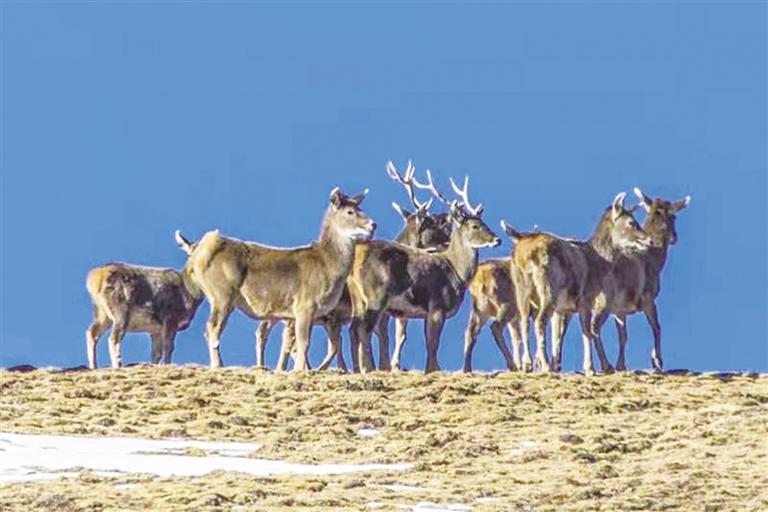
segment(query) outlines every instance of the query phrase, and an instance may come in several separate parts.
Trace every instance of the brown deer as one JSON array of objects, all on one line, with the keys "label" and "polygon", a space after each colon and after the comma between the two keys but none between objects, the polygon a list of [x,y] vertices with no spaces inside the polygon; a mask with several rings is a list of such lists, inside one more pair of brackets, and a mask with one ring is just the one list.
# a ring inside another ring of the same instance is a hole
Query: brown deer
[{"label": "brown deer", "polygon": [[120,263],[113,263],[92,269],[87,275],[86,286],[94,307],[93,321],[86,331],[87,356],[89,368],[97,369],[96,346],[101,335],[111,326],[112,331],[109,337],[109,349],[112,367],[116,368],[121,366],[120,344],[126,332],[148,332],[151,336],[151,362],[156,365],[161,361],[166,364],[171,363],[176,333],[187,328],[192,320],[203,297],[201,292],[188,277],[185,272],[178,272],[172,269],[137,266]]},{"label": "brown deer", "polygon": [[[594,342],[603,372],[611,372],[613,368],[608,361],[599,334],[592,330],[592,310],[598,295],[605,291],[605,281],[618,257],[628,256],[647,251],[652,241],[633,217],[632,212],[624,208],[625,193],[620,193],[602,215],[591,238],[585,242],[560,238],[547,233],[519,233],[505,224],[505,232],[517,242],[510,267],[515,287],[521,338],[528,340],[528,319],[533,301],[537,310],[534,321],[536,340],[536,366],[539,371],[560,370],[562,338],[570,315],[579,313],[584,349],[583,371],[587,374],[593,374],[591,346]],[[546,322],[551,322],[553,359],[551,369],[546,352]]]},{"label": "brown deer", "polygon": [[195,284],[202,290],[210,304],[211,311],[206,327],[211,367],[221,367],[220,336],[233,309],[237,308],[253,319],[294,319],[297,349],[295,370],[301,371],[309,369],[307,357],[309,335],[314,321],[330,313],[336,306],[342,294],[346,278],[352,266],[355,242],[370,239],[377,225],[359,209],[366,193],[349,197],[336,188],[331,193],[318,241],[306,246],[295,248],[275,248],[222,236],[216,231],[208,232],[194,245],[178,235],[179,245],[189,256],[187,270]]},{"label": "brown deer", "polygon": [[[402,244],[420,248],[441,248],[449,241],[451,224],[445,221],[446,214],[433,215],[428,212],[433,201],[420,202],[415,194],[414,187],[422,187],[414,178],[415,170],[412,161],[409,161],[404,175],[400,174],[391,161],[387,163],[387,173],[390,178],[403,186],[415,210],[411,211],[395,202],[391,205],[403,219],[405,225],[395,241]],[[352,303],[346,286],[335,309],[328,315],[318,320],[318,324],[323,325],[328,336],[328,348],[325,358],[317,369],[322,370],[328,369],[335,356],[339,370],[348,371],[341,350],[341,330],[343,325],[350,322],[352,315]],[[389,317],[384,315],[375,329],[379,342],[379,370],[390,370],[388,323]],[[276,322],[267,320],[261,322],[257,332],[257,366],[263,366],[265,345],[267,339]],[[288,357],[293,347],[293,339],[291,335],[292,321],[288,319],[284,333],[284,337],[277,368],[282,371],[287,367]],[[353,371],[359,372],[358,358],[353,347]]]},{"label": "brown deer", "polygon": [[675,202],[668,201],[661,198],[650,199],[637,187],[634,191],[648,215],[642,228],[652,240],[652,247],[646,252],[630,257],[619,258],[614,266],[609,284],[612,288],[610,304],[600,300],[593,312],[594,331],[599,332],[609,314],[613,314],[618,335],[619,347],[616,369],[623,372],[626,368],[625,353],[627,339],[626,316],[643,311],[652,330],[654,338],[654,347],[652,353],[652,366],[657,371],[661,371],[663,367],[661,352],[661,330],[655,301],[660,291],[660,276],[665,263],[669,246],[677,242],[676,215],[690,204],[690,196]]},{"label": "brown deer", "polygon": [[477,268],[478,248],[499,246],[500,240],[481,219],[482,206],[472,207],[467,196],[467,180],[462,191],[452,184],[457,192],[462,192],[462,204],[451,202],[450,215],[454,225],[447,248],[441,251],[431,252],[385,241],[374,241],[357,245],[355,263],[348,282],[354,310],[350,336],[360,348],[361,368],[365,371],[372,369],[371,332],[386,312],[398,317],[424,319],[427,350],[426,372],[439,371],[437,355],[441,333],[445,320],[455,315],[461,304],[468,283]]}]

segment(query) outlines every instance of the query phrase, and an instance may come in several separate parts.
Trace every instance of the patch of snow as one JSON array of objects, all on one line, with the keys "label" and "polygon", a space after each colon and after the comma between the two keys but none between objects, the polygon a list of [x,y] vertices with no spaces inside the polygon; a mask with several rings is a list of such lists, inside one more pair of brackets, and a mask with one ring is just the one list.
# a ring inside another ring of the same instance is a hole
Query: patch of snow
[{"label": "patch of snow", "polygon": [[[0,433],[0,483],[21,482],[77,476],[77,473],[63,472],[72,468],[83,468],[118,477],[121,473],[138,473],[153,474],[164,477],[181,476],[201,476],[217,470],[243,472],[258,476],[281,474],[323,475],[373,471],[400,471],[410,469],[413,464],[322,464],[314,465],[289,463],[281,461],[248,458],[249,453],[259,449],[261,445],[251,443],[209,442],[178,440],[151,440],[136,438],[110,437],[88,437]],[[209,455],[202,457],[183,455],[184,450],[194,448],[216,452],[223,455]]]},{"label": "patch of snow", "polygon": [[362,437],[373,437],[379,435],[380,433],[379,431],[375,429],[364,428],[357,431],[357,435],[358,435]]},{"label": "patch of snow", "polygon": [[380,502],[369,502],[368,504],[367,502],[367,507],[371,509],[379,509],[385,507],[385,504]]}]

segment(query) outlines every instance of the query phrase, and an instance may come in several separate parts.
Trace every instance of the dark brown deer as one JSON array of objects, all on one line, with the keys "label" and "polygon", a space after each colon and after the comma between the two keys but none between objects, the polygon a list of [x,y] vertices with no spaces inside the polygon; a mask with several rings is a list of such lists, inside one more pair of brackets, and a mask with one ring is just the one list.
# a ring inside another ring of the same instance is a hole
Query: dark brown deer
[{"label": "dark brown deer", "polygon": [[86,285],[94,307],[93,321],[86,332],[87,356],[89,368],[97,368],[96,346],[101,335],[111,326],[112,331],[109,337],[109,349],[112,367],[116,368],[121,366],[120,344],[126,332],[148,332],[151,336],[151,363],[158,364],[161,360],[165,364],[171,364],[176,334],[189,326],[204,296],[184,272],[178,272],[172,269],[137,266],[120,263],[113,263],[92,269],[87,276]]},{"label": "dark brown deer", "polygon": [[467,196],[467,182],[465,181],[462,206],[454,201],[451,205],[450,214],[454,226],[448,246],[444,251],[430,252],[391,242],[374,241],[358,245],[354,266],[348,282],[354,310],[351,331],[352,340],[360,346],[361,368],[365,371],[371,369],[373,360],[370,342],[371,332],[387,311],[398,317],[424,319],[427,350],[426,372],[439,370],[437,355],[441,333],[445,320],[455,315],[461,304],[468,283],[477,268],[478,248],[498,246],[500,240],[481,219],[482,206],[472,207]]},{"label": "dark brown deer", "polygon": [[622,371],[626,369],[625,355],[627,338],[626,320],[628,315],[643,311],[655,337],[651,360],[655,371],[661,371],[663,367],[661,351],[661,328],[655,301],[660,291],[660,276],[666,261],[669,246],[677,243],[676,215],[690,204],[690,196],[675,202],[659,198],[652,199],[645,195],[638,187],[634,191],[647,213],[643,228],[652,241],[652,247],[646,252],[630,257],[619,258],[615,264],[609,284],[612,288],[610,303],[599,302],[593,314],[594,330],[599,333],[609,314],[613,314],[618,335],[619,347],[616,369]]},{"label": "dark brown deer", "polygon": [[[605,279],[610,273],[617,258],[647,251],[652,241],[624,206],[625,193],[620,193],[602,215],[591,238],[585,242],[565,239],[546,233],[520,233],[506,225],[507,234],[517,241],[510,267],[515,287],[521,335],[523,340],[528,340],[528,319],[533,302],[537,310],[534,322],[536,338],[536,366],[539,371],[560,370],[563,332],[570,314],[579,313],[584,349],[583,369],[586,375],[593,373],[591,346],[594,342],[603,372],[611,372],[613,368],[608,361],[599,334],[592,330],[592,310],[597,298],[605,289]],[[547,357],[545,325],[552,321],[552,341],[553,359],[551,368]]]},{"label": "dark brown deer", "polygon": [[[396,242],[415,247],[436,249],[446,246],[450,236],[450,223],[445,222],[445,214],[432,215],[428,212],[433,201],[421,202],[416,196],[413,186],[421,186],[414,178],[415,168],[410,160],[402,176],[391,161],[387,165],[387,173],[390,178],[403,186],[414,209],[413,212],[395,202],[392,203],[393,208],[403,218],[404,226],[400,234],[395,238]],[[345,372],[347,368],[341,350],[341,328],[350,321],[352,316],[352,303],[346,286],[337,306],[328,316],[319,319],[318,323],[324,327],[328,336],[328,347],[326,356],[317,369],[326,370],[335,357],[339,368]],[[389,317],[385,315],[376,327],[375,332],[379,341],[379,370],[390,370],[388,323]],[[265,346],[266,341],[276,321],[262,321],[257,331],[257,366],[263,366]],[[293,339],[291,335],[292,321],[288,319],[277,368],[282,371],[287,367],[289,355],[293,348]],[[359,365],[355,347],[352,351],[353,371],[359,372]]]},{"label": "dark brown deer", "polygon": [[275,248],[222,236],[216,231],[207,232],[197,244],[191,244],[180,237],[180,247],[189,254],[187,269],[196,286],[202,290],[210,304],[211,311],[206,327],[206,335],[212,367],[221,367],[220,336],[233,309],[237,308],[253,319],[294,319],[297,349],[295,370],[301,371],[309,369],[307,356],[309,335],[314,321],[332,312],[338,303],[353,262],[355,242],[370,239],[376,226],[359,208],[365,194],[352,197],[335,188],[331,193],[318,241],[307,246],[296,248]]}]

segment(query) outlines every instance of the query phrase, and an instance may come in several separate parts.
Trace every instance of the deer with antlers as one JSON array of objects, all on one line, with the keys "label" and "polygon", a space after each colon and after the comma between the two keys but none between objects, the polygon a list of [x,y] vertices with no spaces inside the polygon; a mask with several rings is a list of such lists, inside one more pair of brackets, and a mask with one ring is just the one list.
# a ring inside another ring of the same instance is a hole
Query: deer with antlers
[{"label": "deer with antlers", "polygon": [[253,319],[293,319],[297,349],[295,370],[301,371],[309,369],[307,355],[310,332],[314,321],[332,312],[338,303],[353,262],[356,242],[370,239],[376,227],[375,223],[362,212],[360,206],[367,192],[356,196],[348,196],[335,187],[330,194],[330,203],[324,216],[319,239],[310,245],[297,248],[275,248],[222,236],[216,231],[207,232],[197,243],[191,243],[177,232],[177,242],[189,256],[186,269],[195,285],[202,291],[209,302],[211,311],[206,328],[211,367],[221,367],[220,336],[233,309],[237,308]]},{"label": "deer with antlers", "polygon": [[[391,161],[387,163],[386,170],[390,178],[403,186],[414,209],[413,212],[393,201],[392,206],[403,219],[404,226],[399,235],[395,238],[395,242],[414,247],[436,249],[443,248],[449,239],[451,227],[444,214],[432,215],[429,211],[433,200],[422,202],[416,197],[414,186],[423,186],[414,179],[415,169],[413,163],[409,159],[405,172],[401,175]],[[325,328],[328,338],[328,348],[325,357],[317,369],[326,370],[335,358],[339,369],[346,372],[347,368],[341,350],[341,327],[350,321],[352,316],[352,306],[348,288],[345,287],[339,302],[332,312],[317,321]],[[374,330],[379,340],[379,370],[390,370],[388,323],[389,317],[384,314]],[[276,323],[273,319],[261,322],[257,332],[257,366],[263,366],[266,339]],[[277,368],[283,370],[287,367],[288,357],[293,349],[292,320],[287,320]],[[359,372],[359,359],[357,355],[357,348],[353,345],[352,350],[353,371]]]},{"label": "deer with antlers", "polygon": [[[513,254],[510,269],[515,287],[520,333],[523,340],[528,340],[528,319],[532,303],[536,304],[537,311],[534,321],[536,340],[536,365],[539,371],[560,371],[562,340],[567,321],[573,313],[579,313],[584,349],[583,369],[586,374],[593,374],[592,355],[593,342],[603,371],[608,373],[614,369],[607,360],[599,333],[593,330],[592,311],[597,297],[611,288],[605,284],[618,258],[646,252],[653,242],[636,221],[632,213],[624,207],[625,193],[620,193],[602,215],[591,238],[585,242],[565,239],[546,233],[519,233],[505,223],[504,230],[517,242]],[[546,351],[546,325],[551,321],[553,358],[551,368]]]},{"label": "deer with antlers", "polygon": [[617,370],[622,371],[626,369],[625,353],[627,338],[626,320],[628,315],[643,312],[653,332],[654,346],[651,359],[653,367],[656,371],[661,371],[663,367],[661,352],[661,331],[656,304],[656,299],[660,291],[660,278],[666,259],[669,246],[677,243],[676,215],[690,204],[690,196],[675,202],[646,196],[638,187],[634,191],[648,215],[642,227],[653,243],[648,251],[631,256],[617,258],[607,285],[611,290],[603,300],[598,300],[593,311],[593,328],[596,333],[600,331],[609,314],[613,313],[619,341],[619,352],[616,365]]},{"label": "deer with antlers", "polygon": [[[444,250],[432,252],[409,247],[394,242],[374,241],[358,245],[354,266],[348,281],[353,307],[351,338],[360,346],[361,367],[364,371],[371,369],[373,359],[370,342],[371,332],[384,314],[389,313],[401,318],[418,318],[424,320],[427,351],[426,372],[439,371],[437,356],[441,334],[445,321],[456,313],[463,300],[465,290],[477,267],[478,250],[483,247],[493,247],[500,244],[500,240],[481,219],[482,205],[472,207],[468,197],[468,179],[464,183],[464,189],[459,189],[451,179],[452,186],[462,199],[462,203],[452,202],[449,210],[453,228],[448,246]],[[395,357],[399,358],[400,347],[395,348]],[[444,200],[441,194],[435,194],[439,199]]]}]

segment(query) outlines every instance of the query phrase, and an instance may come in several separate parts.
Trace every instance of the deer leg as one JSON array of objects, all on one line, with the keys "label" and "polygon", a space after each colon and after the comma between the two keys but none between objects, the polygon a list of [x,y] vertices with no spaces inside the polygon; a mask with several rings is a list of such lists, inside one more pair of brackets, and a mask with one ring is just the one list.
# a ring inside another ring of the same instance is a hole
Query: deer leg
[{"label": "deer leg", "polygon": [[522,369],[526,372],[531,372],[533,367],[530,352],[529,336],[530,316],[530,304],[527,298],[523,297],[518,298],[519,310],[519,316],[518,320],[520,337],[522,342],[523,350]]},{"label": "deer leg", "polygon": [[393,356],[391,362],[392,369],[395,371],[402,371],[401,359],[402,349],[407,337],[407,324],[408,320],[406,318],[396,317],[395,320],[395,346]]},{"label": "deer leg", "polygon": [[286,371],[288,366],[288,361],[295,343],[295,322],[293,319],[283,320],[283,328],[281,342],[281,347],[276,370],[279,371]]},{"label": "deer leg", "polygon": [[[341,354],[341,327],[338,322],[331,320],[325,321],[325,328],[328,338],[328,346],[326,355],[317,370],[326,370],[330,365],[333,359]],[[341,362],[340,369],[346,370],[346,369],[342,355]]]},{"label": "deer leg", "polygon": [[521,351],[522,341],[520,336],[519,327],[514,320],[507,322],[507,328],[510,334],[512,346],[512,354],[514,366],[517,371],[522,370]]},{"label": "deer leg", "polygon": [[168,365],[172,363],[172,356],[175,349],[175,339],[177,332],[174,327],[169,327],[164,330],[163,337],[163,364]]},{"label": "deer leg", "polygon": [[296,351],[294,371],[306,371],[310,370],[308,359],[309,339],[311,334],[311,330],[313,326],[313,313],[312,311],[295,314],[295,337]]},{"label": "deer leg", "polygon": [[352,365],[352,373],[360,373],[359,350],[359,346],[360,344],[358,334],[359,324],[362,321],[353,319],[350,324],[349,330],[348,330],[350,341],[350,354]]},{"label": "deer leg", "polygon": [[591,310],[587,308],[583,308],[579,313],[581,328],[584,354],[583,365],[583,370],[585,375],[594,375],[594,370],[592,362],[591,312]]},{"label": "deer leg", "polygon": [[358,343],[358,351],[357,356],[359,359],[360,370],[364,373],[371,371],[375,369],[371,344],[371,336],[372,332],[379,320],[381,316],[380,310],[372,310],[368,309],[364,314],[362,321],[358,323],[357,327]]},{"label": "deer leg", "polygon": [[430,311],[425,319],[425,334],[427,349],[427,360],[425,373],[440,371],[440,367],[438,363],[438,353],[441,333],[445,322],[445,314],[443,310],[437,309]]},{"label": "deer leg", "polygon": [[152,365],[158,365],[162,358],[164,346],[164,338],[162,332],[159,330],[151,333],[151,355],[150,360]]},{"label": "deer leg", "polygon": [[609,310],[601,308],[592,318],[591,327],[593,340],[598,357],[600,361],[601,369],[603,373],[614,373],[614,368],[610,363],[606,355],[602,341],[601,334],[602,328],[609,314]]},{"label": "deer leg", "polygon": [[614,320],[617,332],[619,344],[619,352],[616,365],[616,371],[626,371],[625,354],[627,338],[626,315],[618,315]]},{"label": "deer leg", "polygon": [[517,368],[513,359],[512,355],[507,347],[503,332],[503,324],[497,320],[491,323],[491,331],[495,341],[502,355],[509,370],[514,370]]},{"label": "deer leg", "polygon": [[98,341],[101,336],[109,327],[111,323],[109,319],[104,315],[97,312],[93,321],[86,331],[86,342],[88,365],[90,369],[97,369],[96,348]]},{"label": "deer leg", "polygon": [[658,317],[657,308],[654,301],[649,301],[649,303],[644,306],[643,310],[653,332],[654,340],[654,346],[652,354],[652,362],[654,370],[661,372],[663,368],[663,362],[661,352],[661,328]]},{"label": "deer leg", "polygon": [[535,333],[536,337],[536,367],[537,371],[545,373],[550,372],[550,365],[548,358],[546,344],[546,325],[551,313],[552,307],[546,304],[542,304],[534,320]]},{"label": "deer leg", "polygon": [[255,334],[256,340],[256,367],[263,368],[265,367],[265,353],[267,340],[276,323],[276,320],[261,320]]},{"label": "deer leg", "polygon": [[391,364],[389,352],[389,321],[390,317],[388,314],[384,313],[377,323],[375,329],[379,344],[379,362],[378,369],[382,371],[391,371]]},{"label": "deer leg", "polygon": [[121,365],[121,359],[120,344],[125,334],[128,323],[128,319],[124,317],[117,319],[113,319],[112,330],[109,337],[109,349],[111,361],[111,366],[118,369]]},{"label": "deer leg", "polygon": [[205,334],[208,345],[209,351],[210,364],[211,368],[217,368],[222,366],[222,361],[220,351],[220,340],[221,334],[227,323],[231,310],[230,304],[229,303],[218,305],[211,304],[211,310],[209,318],[206,325],[206,330]]},{"label": "deer leg", "polygon": [[470,314],[467,327],[465,332],[463,372],[467,373],[471,373],[472,369],[472,362],[471,364],[473,350],[477,340],[477,336],[485,323],[485,318],[482,318],[480,314],[472,307]]}]

